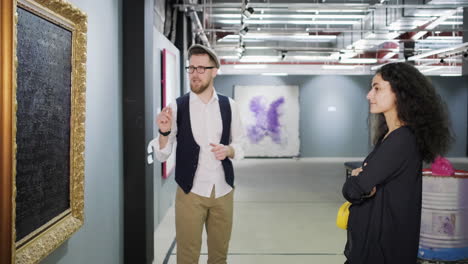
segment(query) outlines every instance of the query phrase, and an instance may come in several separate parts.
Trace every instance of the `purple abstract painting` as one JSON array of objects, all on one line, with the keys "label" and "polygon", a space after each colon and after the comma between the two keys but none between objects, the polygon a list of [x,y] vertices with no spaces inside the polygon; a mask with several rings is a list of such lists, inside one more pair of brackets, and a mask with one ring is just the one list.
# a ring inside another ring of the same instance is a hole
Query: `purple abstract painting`
[{"label": "purple abstract painting", "polygon": [[272,141],[277,144],[280,144],[282,135],[281,136],[280,113],[279,108],[283,105],[285,101],[285,97],[280,97],[269,104],[266,103],[266,99],[262,96],[257,96],[252,98],[249,104],[250,111],[254,115],[255,119],[255,123],[247,126],[247,135],[251,143],[259,143],[263,138],[267,136],[271,137]]},{"label": "purple abstract painting", "polygon": [[245,155],[248,157],[289,157],[298,156],[300,143],[299,136],[299,87],[292,85],[254,85],[250,86],[235,86],[235,100],[238,105],[240,114],[244,128],[246,140],[245,149]]}]

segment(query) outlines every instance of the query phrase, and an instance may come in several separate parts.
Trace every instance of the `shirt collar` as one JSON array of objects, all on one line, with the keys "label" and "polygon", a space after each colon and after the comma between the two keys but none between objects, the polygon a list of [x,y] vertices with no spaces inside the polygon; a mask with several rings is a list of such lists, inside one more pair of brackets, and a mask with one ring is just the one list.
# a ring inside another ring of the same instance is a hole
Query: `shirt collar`
[{"label": "shirt collar", "polygon": [[[189,95],[190,103],[197,102],[203,103],[200,98],[199,98],[197,94],[196,94],[192,91],[190,91]],[[209,100],[208,104],[214,101],[215,100],[219,100],[218,94],[217,93],[215,88],[213,94],[213,95],[211,99]]]}]

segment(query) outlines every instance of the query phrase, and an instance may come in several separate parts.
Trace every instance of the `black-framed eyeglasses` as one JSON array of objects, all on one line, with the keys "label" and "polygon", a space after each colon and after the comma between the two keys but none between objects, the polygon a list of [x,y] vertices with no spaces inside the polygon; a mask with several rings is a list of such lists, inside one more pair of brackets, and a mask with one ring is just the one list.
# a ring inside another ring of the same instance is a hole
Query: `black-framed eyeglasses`
[{"label": "black-framed eyeglasses", "polygon": [[206,69],[211,69],[216,68],[212,66],[208,67],[200,66],[196,67],[192,66],[187,66],[189,67],[185,67],[186,71],[190,74],[194,73],[194,72],[196,68],[197,73],[202,74],[204,73]]}]

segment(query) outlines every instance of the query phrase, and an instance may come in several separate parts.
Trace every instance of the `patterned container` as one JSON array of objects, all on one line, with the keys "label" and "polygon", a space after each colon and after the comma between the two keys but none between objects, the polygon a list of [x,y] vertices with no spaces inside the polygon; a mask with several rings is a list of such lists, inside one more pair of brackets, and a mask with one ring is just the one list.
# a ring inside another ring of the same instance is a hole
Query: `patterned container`
[{"label": "patterned container", "polygon": [[421,224],[420,241],[418,255],[419,258],[429,260],[436,260],[455,261],[468,259],[468,172],[464,171],[455,171],[455,175],[451,176],[443,176],[433,175],[430,170],[423,170],[423,186],[422,203]]}]

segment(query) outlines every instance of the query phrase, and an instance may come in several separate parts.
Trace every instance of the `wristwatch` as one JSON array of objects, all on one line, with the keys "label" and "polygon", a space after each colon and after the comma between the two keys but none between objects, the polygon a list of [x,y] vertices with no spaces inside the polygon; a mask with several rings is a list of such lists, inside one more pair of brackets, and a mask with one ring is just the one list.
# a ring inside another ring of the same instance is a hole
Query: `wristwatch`
[{"label": "wristwatch", "polygon": [[159,129],[158,128],[159,134],[161,134],[163,136],[168,136],[171,132],[171,130],[167,131],[168,132],[163,132]]}]

